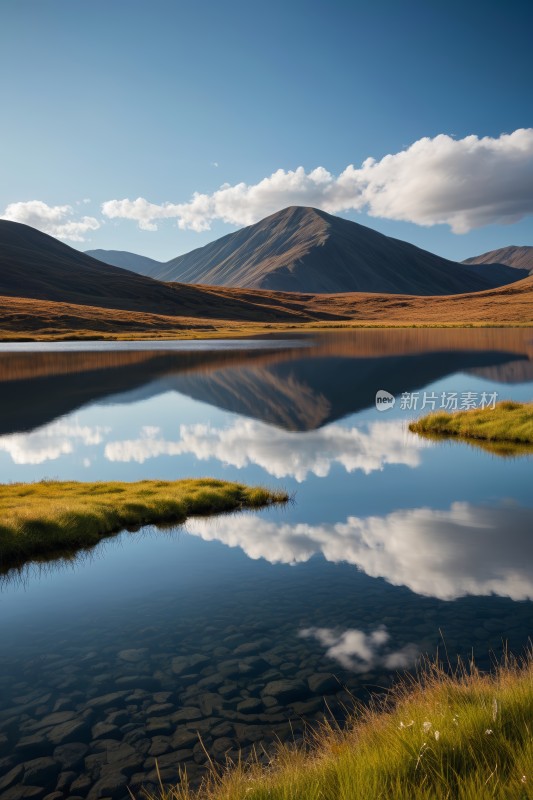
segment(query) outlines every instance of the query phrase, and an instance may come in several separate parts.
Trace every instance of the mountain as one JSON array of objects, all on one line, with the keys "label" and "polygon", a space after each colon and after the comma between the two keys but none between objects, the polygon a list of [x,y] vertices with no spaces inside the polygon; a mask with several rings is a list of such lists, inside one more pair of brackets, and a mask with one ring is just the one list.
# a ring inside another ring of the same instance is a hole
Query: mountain
[{"label": "mountain", "polygon": [[528,274],[533,274],[533,246],[508,246],[500,249],[493,250],[465,260],[461,263],[468,265],[478,264],[479,265],[487,265],[502,264],[520,270],[525,270]]},{"label": "mountain", "polygon": [[[533,324],[533,276],[486,291],[433,297],[377,293],[306,294],[162,282],[102,263],[42,233],[22,224],[0,220],[0,339],[67,337],[77,338],[134,336],[174,338],[178,336],[250,335],[276,329],[273,325],[298,329],[301,323],[406,325],[421,324]],[[505,267],[515,275],[521,275],[520,269]],[[480,271],[492,268],[481,265],[471,268]]]},{"label": "mountain", "polygon": [[140,275],[102,263],[29,226],[10,221],[0,220],[0,294],[52,301],[59,301],[101,307],[151,311],[163,313],[179,309],[175,289]]},{"label": "mountain", "polygon": [[[268,299],[240,292],[176,284],[168,284],[116,267],[105,264],[41,232],[21,223],[0,220],[0,296],[24,299],[26,307],[28,300],[77,305],[91,309],[95,317],[97,309],[109,309],[171,317],[215,318],[274,321],[296,319],[303,313],[298,309],[292,310],[290,299],[283,307],[279,304],[275,308]],[[127,328],[129,317],[119,320],[115,313],[117,329],[122,330]],[[37,318],[37,302],[30,303],[30,316]],[[8,305],[14,313],[14,304],[12,300]],[[70,324],[74,315],[70,308]]]},{"label": "mountain", "polygon": [[317,293],[362,292],[426,295],[441,295],[480,291],[516,281],[527,274],[502,265],[484,269],[462,265],[442,258],[403,241],[386,236],[372,229],[313,208],[293,206],[276,213],[255,224],[225,236],[205,246],[167,262],[154,276],[161,280],[260,289]]},{"label": "mountain", "polygon": [[150,258],[126,251],[96,249],[85,251],[85,254],[106,264],[126,269],[133,272],[143,275],[156,278],[158,272],[165,264]]}]

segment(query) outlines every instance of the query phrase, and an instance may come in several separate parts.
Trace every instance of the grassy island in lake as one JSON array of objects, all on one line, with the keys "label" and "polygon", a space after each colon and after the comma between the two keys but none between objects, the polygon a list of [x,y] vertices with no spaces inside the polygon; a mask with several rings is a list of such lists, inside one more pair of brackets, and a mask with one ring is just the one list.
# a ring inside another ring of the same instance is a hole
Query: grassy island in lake
[{"label": "grassy island in lake", "polygon": [[190,515],[205,515],[286,502],[287,493],[213,479],[186,479],[175,481],[147,480],[135,483],[119,482],[99,482],[93,483],[49,481],[0,485],[0,571],[23,564],[29,560],[53,558],[94,546],[103,538],[124,529],[138,529],[141,525],[183,523]]},{"label": "grassy island in lake", "polygon": [[400,682],[384,699],[377,699],[368,707],[360,707],[344,730],[326,725],[316,731],[307,748],[280,746],[278,754],[267,764],[260,763],[261,750],[259,745],[257,760],[248,764],[229,764],[217,772],[216,766],[198,791],[189,790],[185,776],[180,786],[162,788],[157,797],[147,793],[148,800],[317,800],[492,800],[527,800],[532,797],[533,768],[533,662],[531,656],[521,665],[511,661],[487,676],[472,668],[451,675],[436,666],[428,668],[421,676]]},{"label": "grassy island in lake", "polygon": [[494,452],[509,455],[526,451],[533,452],[533,403],[522,403],[505,401],[498,404],[493,408],[477,409],[452,412],[433,412],[410,424],[409,429],[414,432],[433,439],[456,437],[486,446]]}]

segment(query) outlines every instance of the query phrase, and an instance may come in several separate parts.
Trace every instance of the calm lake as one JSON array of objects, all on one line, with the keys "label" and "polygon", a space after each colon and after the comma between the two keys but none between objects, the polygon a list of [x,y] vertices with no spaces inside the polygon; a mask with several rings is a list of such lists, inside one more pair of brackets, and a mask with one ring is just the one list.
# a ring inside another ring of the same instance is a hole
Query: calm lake
[{"label": "calm lake", "polygon": [[[165,781],[177,780],[180,764],[197,780],[209,754],[217,759],[271,746],[276,739],[300,741],[306,726],[329,714],[341,720],[352,699],[386,686],[425,654],[474,659],[485,668],[507,648],[522,654],[532,633],[533,563],[533,455],[506,457],[455,441],[433,443],[408,432],[408,421],[444,403],[477,404],[495,398],[533,401],[533,333],[532,329],[400,330],[330,332],[308,338],[222,342],[2,345],[0,353],[0,481],[141,479],[207,476],[288,489],[295,501],[282,508],[189,521],[184,529],[125,532],[71,561],[29,566],[20,572],[0,570],[0,799],[43,796],[128,798],[128,788],[155,782],[155,758]],[[380,389],[394,395],[395,405],[378,411],[374,398]]]}]

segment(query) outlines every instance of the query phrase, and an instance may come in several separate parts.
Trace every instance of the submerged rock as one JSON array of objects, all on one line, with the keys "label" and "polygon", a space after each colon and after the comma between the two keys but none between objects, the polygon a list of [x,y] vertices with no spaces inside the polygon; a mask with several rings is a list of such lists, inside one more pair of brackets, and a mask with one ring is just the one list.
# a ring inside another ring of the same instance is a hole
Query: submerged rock
[{"label": "submerged rock", "polygon": [[102,776],[92,787],[87,796],[87,800],[99,800],[99,798],[116,796],[117,790],[121,790],[128,783],[126,775],[119,771],[106,771]]},{"label": "submerged rock", "polygon": [[7,789],[9,787],[18,781],[21,777],[23,773],[23,768],[22,764],[18,764],[18,765],[14,767],[2,777],[0,779],[0,791]]},{"label": "submerged rock", "polygon": [[248,698],[243,700],[237,704],[237,712],[248,714],[249,713],[257,713],[261,711],[264,707],[263,701],[258,698]]},{"label": "submerged rock", "polygon": [[74,719],[59,725],[57,725],[47,732],[47,739],[53,744],[57,745],[67,743],[88,736],[89,730],[89,725],[87,721],[82,719]]},{"label": "submerged rock", "polygon": [[118,658],[124,661],[134,663],[141,661],[145,657],[148,652],[148,648],[141,648],[139,649],[129,649],[121,650],[118,654]]},{"label": "submerged rock", "polygon": [[64,770],[74,769],[80,766],[89,749],[86,744],[79,742],[72,742],[56,747],[53,752],[53,756],[62,766]]},{"label": "submerged rock", "polygon": [[308,677],[308,684],[312,693],[321,695],[334,693],[342,687],[336,677],[330,673],[316,673]]},{"label": "submerged rock", "polygon": [[270,682],[264,687],[262,695],[274,697],[280,704],[288,704],[306,698],[309,694],[309,686],[302,680],[279,679]]},{"label": "submerged rock", "polygon": [[60,766],[57,761],[50,757],[41,757],[24,763],[24,771],[23,784],[28,785],[45,785],[54,784],[60,771]]}]

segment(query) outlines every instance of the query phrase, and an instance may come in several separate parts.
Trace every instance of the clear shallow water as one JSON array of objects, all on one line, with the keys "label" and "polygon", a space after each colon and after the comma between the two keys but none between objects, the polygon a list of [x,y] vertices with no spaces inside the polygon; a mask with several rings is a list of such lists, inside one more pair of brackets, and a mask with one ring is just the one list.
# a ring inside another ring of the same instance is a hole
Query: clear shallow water
[{"label": "clear shallow water", "polygon": [[[44,772],[30,779],[47,790],[82,796],[126,796],[126,787],[153,778],[154,757],[159,757],[165,779],[175,779],[179,762],[198,776],[204,760],[197,732],[215,757],[279,737],[295,736],[324,712],[324,700],[339,719],[350,693],[362,696],[414,665],[422,653],[435,654],[444,639],[449,654],[471,655],[485,667],[504,645],[519,654],[531,634],[533,575],[531,457],[507,459],[458,443],[429,444],[409,433],[406,423],[418,413],[400,408],[400,393],[497,392],[499,399],[533,400],[533,333],[505,331],[373,331],[330,336],[302,349],[297,342],[264,349],[165,353],[116,348],[109,352],[2,354],[3,402],[0,481],[36,480],[46,477],[88,480],[210,476],[285,487],[296,496],[287,508],[189,522],[184,530],[172,533],[153,530],[119,536],[72,563],[48,565],[5,576],[0,597],[0,737],[3,732],[1,772],[39,756],[53,759]],[[377,389],[387,389],[399,398],[393,410],[378,413],[373,402]]]}]

